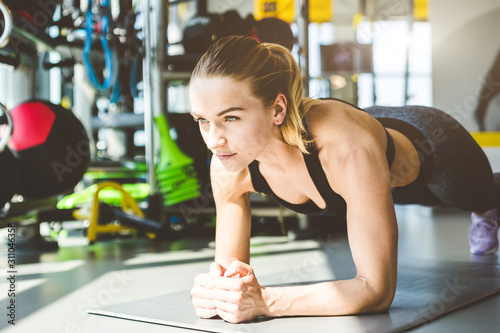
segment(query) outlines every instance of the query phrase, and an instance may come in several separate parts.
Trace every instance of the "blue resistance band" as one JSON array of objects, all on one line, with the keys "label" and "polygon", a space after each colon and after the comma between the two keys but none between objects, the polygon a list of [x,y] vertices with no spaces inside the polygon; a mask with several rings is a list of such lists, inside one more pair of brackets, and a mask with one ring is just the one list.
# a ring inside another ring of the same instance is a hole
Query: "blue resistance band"
[{"label": "blue resistance band", "polygon": [[86,16],[86,37],[83,50],[83,63],[87,71],[91,83],[100,91],[109,89],[114,83],[116,79],[115,74],[115,69],[113,63],[113,57],[111,49],[109,47],[107,39],[107,34],[109,26],[109,18],[110,6],[108,0],[103,0],[102,5],[104,8],[104,13],[101,20],[102,28],[102,34],[100,38],[105,60],[105,72],[108,76],[104,75],[104,82],[100,84],[89,57],[92,46],[92,39],[94,24],[93,26],[92,13],[93,0],[88,0],[88,6]]}]

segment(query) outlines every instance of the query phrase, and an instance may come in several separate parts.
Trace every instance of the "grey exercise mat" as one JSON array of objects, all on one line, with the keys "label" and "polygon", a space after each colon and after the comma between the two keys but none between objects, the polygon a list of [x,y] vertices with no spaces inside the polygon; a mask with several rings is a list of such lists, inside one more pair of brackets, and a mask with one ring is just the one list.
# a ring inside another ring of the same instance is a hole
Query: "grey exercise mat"
[{"label": "grey exercise mat", "polygon": [[399,267],[397,291],[394,301],[388,312],[382,314],[332,317],[301,317],[259,318],[249,323],[231,324],[219,319],[201,319],[197,317],[191,303],[189,291],[166,295],[107,307],[103,309],[93,309],[88,312],[92,314],[164,325],[208,332],[257,332],[261,333],[272,332],[302,332],[312,330],[319,332],[401,332],[421,325],[490,295],[500,291],[500,266],[496,265],[445,261],[414,261],[410,263],[400,263]]}]

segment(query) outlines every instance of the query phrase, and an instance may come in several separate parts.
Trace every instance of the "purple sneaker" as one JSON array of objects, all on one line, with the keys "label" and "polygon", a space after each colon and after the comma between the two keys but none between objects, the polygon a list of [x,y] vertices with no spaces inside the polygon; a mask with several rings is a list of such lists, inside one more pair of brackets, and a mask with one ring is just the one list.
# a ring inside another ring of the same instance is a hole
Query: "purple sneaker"
[{"label": "purple sneaker", "polygon": [[492,209],[481,215],[474,213],[471,214],[472,223],[469,229],[469,237],[470,251],[472,254],[485,255],[492,254],[497,251],[499,244],[497,232],[499,227],[498,222],[498,213],[497,209]]}]

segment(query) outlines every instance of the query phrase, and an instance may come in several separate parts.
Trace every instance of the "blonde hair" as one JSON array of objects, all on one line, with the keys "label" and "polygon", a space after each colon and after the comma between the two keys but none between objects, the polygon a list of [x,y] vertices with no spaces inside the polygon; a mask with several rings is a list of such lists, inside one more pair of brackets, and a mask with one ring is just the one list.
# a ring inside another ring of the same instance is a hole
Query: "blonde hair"
[{"label": "blonde hair", "polygon": [[283,93],[287,100],[287,107],[285,119],[280,127],[284,139],[289,145],[299,148],[303,153],[308,154],[306,146],[312,142],[304,125],[303,120],[310,108],[319,101],[309,98],[303,98],[302,80],[299,69],[295,60],[288,49],[278,44],[268,43],[259,43],[251,37],[237,36],[229,36],[216,41],[199,60],[192,74],[192,78],[208,78],[225,77],[240,81],[247,80],[254,95],[262,101],[264,105],[269,106],[274,103],[278,94]]}]

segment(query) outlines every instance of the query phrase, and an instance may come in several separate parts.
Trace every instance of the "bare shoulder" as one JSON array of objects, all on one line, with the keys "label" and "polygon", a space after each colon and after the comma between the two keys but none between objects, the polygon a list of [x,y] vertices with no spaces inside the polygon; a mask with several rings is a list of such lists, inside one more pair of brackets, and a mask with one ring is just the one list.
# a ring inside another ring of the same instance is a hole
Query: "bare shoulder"
[{"label": "bare shoulder", "polygon": [[367,191],[375,193],[381,189],[387,189],[390,184],[390,175],[386,155],[386,136],[383,126],[369,114],[350,105],[336,101],[326,104],[319,104],[311,110],[308,119],[310,123],[310,128],[322,167],[333,190],[342,196],[351,207],[355,207],[363,201],[358,200],[361,194]]},{"label": "bare shoulder", "polygon": [[339,194],[349,196],[348,194],[355,190],[352,185],[352,180],[364,175],[374,184],[378,183],[378,179],[385,179],[385,177],[368,177],[376,173],[388,176],[389,172],[385,155],[386,145],[386,135],[383,127],[379,122],[366,112],[340,101],[324,101],[327,103],[320,103],[312,108],[308,114],[310,129],[318,153],[318,157],[332,188]]},{"label": "bare shoulder", "polygon": [[228,172],[218,158],[214,157],[211,162],[211,166],[210,170],[212,189],[216,200],[225,198],[227,199],[234,198],[238,198],[247,193],[254,191],[248,167],[238,172]]},{"label": "bare shoulder", "polygon": [[319,104],[314,105],[309,111],[307,115],[309,123],[311,134],[314,139],[316,148],[320,151],[333,145],[337,147],[341,146],[349,150],[361,146],[379,145],[385,141],[385,135],[382,125],[370,115],[366,112],[341,101],[333,100],[321,100]]}]

